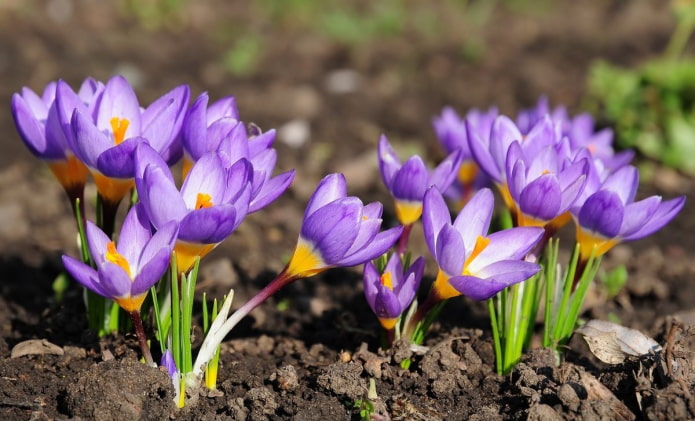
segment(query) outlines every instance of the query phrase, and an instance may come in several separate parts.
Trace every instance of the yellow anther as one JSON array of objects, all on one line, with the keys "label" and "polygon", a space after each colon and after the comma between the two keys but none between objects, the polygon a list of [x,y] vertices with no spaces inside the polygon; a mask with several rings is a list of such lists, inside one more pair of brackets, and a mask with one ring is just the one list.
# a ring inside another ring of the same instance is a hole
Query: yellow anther
[{"label": "yellow anther", "polygon": [[107,245],[107,251],[105,254],[105,258],[106,260],[119,266],[127,273],[129,277],[131,277],[131,273],[128,261],[125,258],[125,257],[118,253],[114,242],[109,242]]},{"label": "yellow anther", "polygon": [[196,210],[199,209],[212,207],[213,205],[210,195],[205,193],[198,193],[197,195],[195,207]]},{"label": "yellow anther", "polygon": [[381,275],[380,280],[381,284],[386,287],[390,290],[393,291],[393,285],[391,272],[387,271],[388,272],[385,272]]},{"label": "yellow anther", "polygon": [[110,121],[111,126],[114,137],[114,143],[117,145],[124,141],[126,132],[129,125],[129,119],[122,119],[117,117],[113,117]]}]

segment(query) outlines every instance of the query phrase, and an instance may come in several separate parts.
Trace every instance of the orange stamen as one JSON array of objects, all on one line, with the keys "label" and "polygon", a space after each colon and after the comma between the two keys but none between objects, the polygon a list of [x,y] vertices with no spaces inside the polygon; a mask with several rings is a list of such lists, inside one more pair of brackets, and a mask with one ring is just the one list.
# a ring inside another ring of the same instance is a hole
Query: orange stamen
[{"label": "orange stamen", "polygon": [[466,260],[464,264],[464,275],[466,271],[466,267],[490,244],[490,239],[479,235],[476,240],[476,242],[473,250]]},{"label": "orange stamen", "polygon": [[381,284],[386,287],[390,290],[393,291],[393,285],[391,272],[386,271],[388,272],[385,272],[381,275],[380,280]]},{"label": "orange stamen", "polygon": [[198,193],[197,195],[195,207],[196,210],[204,208],[208,208],[213,206],[210,195],[205,193]]},{"label": "orange stamen", "polygon": [[104,256],[106,260],[119,266],[127,273],[129,277],[131,277],[131,273],[128,261],[116,250],[115,242],[109,242],[107,245],[107,251]]},{"label": "orange stamen", "polygon": [[124,141],[126,132],[129,125],[129,119],[122,119],[117,117],[113,117],[110,121],[111,126],[114,137],[114,144],[117,145]]}]

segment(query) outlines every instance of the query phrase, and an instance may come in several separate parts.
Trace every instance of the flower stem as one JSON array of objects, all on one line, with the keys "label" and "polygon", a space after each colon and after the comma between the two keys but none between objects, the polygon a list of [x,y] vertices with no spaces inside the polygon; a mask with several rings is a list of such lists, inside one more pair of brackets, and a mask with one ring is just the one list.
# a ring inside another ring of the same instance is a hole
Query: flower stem
[{"label": "flower stem", "polygon": [[407,224],[409,225],[404,225],[404,227],[400,237],[398,241],[397,250],[399,256],[403,257],[407,248],[408,243],[411,230],[412,230],[413,224]]},{"label": "flower stem", "polygon": [[153,360],[149,347],[148,347],[143,325],[142,320],[140,314],[138,310],[134,310],[129,312],[130,317],[136,332],[141,350],[147,364],[152,367],[157,367]]}]

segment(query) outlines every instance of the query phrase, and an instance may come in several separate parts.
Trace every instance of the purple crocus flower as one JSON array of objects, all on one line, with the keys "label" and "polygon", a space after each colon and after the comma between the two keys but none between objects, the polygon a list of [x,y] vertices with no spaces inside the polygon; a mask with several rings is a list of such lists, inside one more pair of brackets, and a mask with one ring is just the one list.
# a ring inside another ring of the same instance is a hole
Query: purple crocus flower
[{"label": "purple crocus flower", "polygon": [[481,171],[475,161],[470,148],[466,127],[466,120],[474,127],[475,132],[487,140],[494,120],[498,115],[498,111],[494,106],[485,112],[475,109],[470,110],[463,120],[452,107],[445,107],[440,116],[434,118],[432,123],[438,138],[447,153],[451,153],[457,150],[461,150],[461,161],[457,174],[457,178],[449,189],[445,191],[447,195],[460,201],[462,207],[469,200],[473,193],[489,183],[487,176]]},{"label": "purple crocus flower", "polygon": [[363,279],[365,296],[370,307],[376,315],[384,329],[393,329],[402,313],[406,310],[413,300],[419,286],[424,270],[425,263],[424,258],[420,257],[404,272],[403,264],[398,254],[394,252],[381,274],[371,262],[365,263]]},{"label": "purple crocus flower", "polygon": [[294,170],[272,177],[277,159],[277,151],[271,147],[276,135],[275,129],[263,133],[257,126],[251,125],[248,129],[239,117],[234,97],[225,97],[208,106],[208,94],[202,93],[187,113],[182,130],[182,139],[184,150],[183,173],[185,177],[193,164],[203,155],[210,152],[219,152],[229,167],[241,159],[248,159],[253,167],[253,173],[249,213],[255,212],[266,206],[279,197],[290,185],[294,177]]},{"label": "purple crocus flower", "polygon": [[513,210],[515,206],[509,192],[507,176],[507,157],[510,146],[515,142],[519,143],[525,155],[531,157],[536,156],[542,149],[558,143],[559,129],[552,121],[550,117],[546,115],[533,126],[528,133],[523,133],[512,120],[505,116],[500,116],[495,119],[488,139],[478,133],[472,123],[466,122],[468,137],[473,155],[478,165],[497,186],[508,208]]},{"label": "purple crocus flower", "polygon": [[228,169],[219,154],[213,153],[206,154],[195,163],[179,192],[169,168],[158,153],[144,142],[135,151],[136,182],[138,194],[155,228],[165,225],[170,221],[175,221],[180,225],[175,250],[178,271],[184,272],[189,270],[197,257],[203,257],[234,231],[239,225],[247,213],[251,189],[250,180],[252,169],[251,164],[243,158]]},{"label": "purple crocus flower", "polygon": [[149,107],[143,111],[132,88],[123,76],[116,76],[109,80],[98,96],[94,110],[90,112],[79,105],[79,99],[59,80],[56,97],[61,122],[69,121],[72,133],[67,139],[76,156],[91,169],[99,194],[110,204],[117,204],[132,187],[134,174],[133,153],[138,144],[147,141],[159,154],[164,154],[178,135],[188,101],[189,91],[188,86],[179,86],[156,101]]},{"label": "purple crocus flower", "polygon": [[514,212],[518,226],[537,226],[546,228],[554,232],[566,224],[571,218],[569,211],[571,205],[577,200],[585,185],[590,164],[585,158],[575,162],[570,162],[559,149],[561,145],[550,145],[545,147],[535,156],[525,155],[519,142],[515,141],[510,145],[507,156],[506,175],[510,197],[514,204]]},{"label": "purple crocus flower", "polygon": [[522,260],[542,236],[543,229],[536,227],[519,227],[496,232],[487,236],[494,205],[493,193],[486,188],[479,191],[461,211],[452,225],[449,211],[440,192],[435,188],[430,188],[425,196],[423,219],[423,227],[428,248],[439,265],[439,271],[428,300],[434,303],[463,294],[475,300],[483,300],[488,299],[507,286],[526,280],[541,269],[537,264]]},{"label": "purple crocus flower", "polygon": [[[13,94],[11,102],[12,114],[20,137],[33,155],[46,162],[50,169],[67,193],[73,207],[75,199],[82,197],[85,183],[89,173],[88,169],[74,154],[68,144],[65,133],[59,119],[55,98],[57,82],[51,82],[45,88],[41,96],[25,86],[20,93]],[[92,79],[88,79],[83,82],[79,97],[85,105],[91,103],[93,98],[88,96],[89,88],[95,83]],[[66,84],[66,89],[73,90]]]},{"label": "purple crocus flower", "polygon": [[157,282],[167,269],[178,230],[177,224],[173,221],[160,227],[155,234],[152,234],[149,220],[142,205],[138,204],[131,208],[124,221],[117,245],[91,221],[87,221],[86,236],[91,257],[96,265],[95,269],[65,254],[62,259],[66,269],[74,279],[85,287],[102,296],[113,300],[128,312],[138,312],[151,286]]},{"label": "purple crocus flower", "polygon": [[457,150],[452,153],[432,171],[428,171],[422,159],[416,155],[401,163],[385,135],[382,135],[379,142],[378,151],[379,166],[384,183],[395,199],[395,207],[397,218],[402,225],[411,225],[419,219],[422,213],[422,200],[427,189],[431,186],[436,186],[443,191],[451,185],[455,179],[461,157],[461,151]]},{"label": "purple crocus flower", "polygon": [[352,266],[364,263],[383,254],[394,245],[402,231],[402,227],[395,227],[380,233],[382,205],[376,201],[365,206],[358,197],[346,196],[346,182],[343,174],[331,174],[322,179],[310,200],[305,211],[299,238],[295,251],[285,271],[288,276],[295,279],[314,275],[332,267]]},{"label": "purple crocus flower", "polygon": [[577,227],[577,241],[580,245],[580,255],[583,261],[588,260],[593,252],[595,257],[601,256],[621,241],[630,241],[645,237],[659,230],[678,214],[684,206],[685,200],[684,196],[665,201],[659,196],[652,196],[639,201],[634,201],[639,181],[638,170],[632,166],[626,166],[619,169],[608,177],[599,190],[590,195],[582,204],[573,208],[573,214],[575,218]]}]

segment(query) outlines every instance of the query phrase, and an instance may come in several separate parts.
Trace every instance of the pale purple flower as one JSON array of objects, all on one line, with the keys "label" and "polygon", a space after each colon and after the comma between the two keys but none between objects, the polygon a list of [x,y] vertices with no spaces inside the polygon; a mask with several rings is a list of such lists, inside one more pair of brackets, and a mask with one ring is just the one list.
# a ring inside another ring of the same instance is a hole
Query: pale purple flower
[{"label": "pale purple flower", "polygon": [[449,211],[440,192],[435,188],[430,188],[425,196],[423,218],[423,227],[428,248],[439,265],[439,271],[431,292],[435,301],[451,298],[462,294],[476,300],[488,299],[506,287],[525,280],[534,275],[541,268],[536,264],[522,260],[543,235],[543,229],[536,227],[519,227],[488,234],[494,204],[493,193],[487,188],[479,191],[460,212],[452,225]]},{"label": "pale purple flower", "polygon": [[139,310],[151,286],[155,284],[167,270],[179,227],[175,221],[160,226],[156,233],[152,234],[150,222],[142,205],[138,204],[131,208],[123,223],[117,245],[91,221],[87,221],[86,230],[86,238],[91,257],[96,266],[95,269],[65,254],[62,259],[66,269],[75,280],[95,293],[115,301],[126,311],[131,312]]}]

